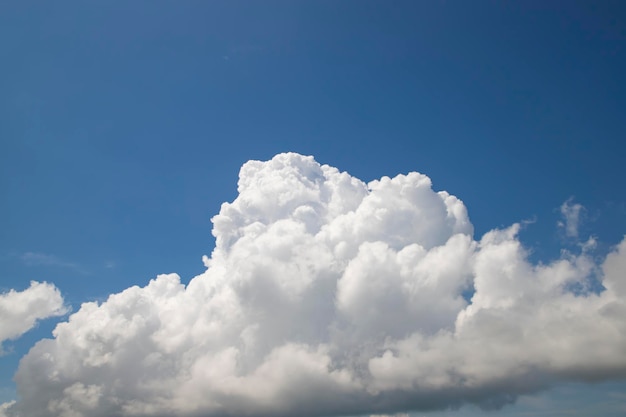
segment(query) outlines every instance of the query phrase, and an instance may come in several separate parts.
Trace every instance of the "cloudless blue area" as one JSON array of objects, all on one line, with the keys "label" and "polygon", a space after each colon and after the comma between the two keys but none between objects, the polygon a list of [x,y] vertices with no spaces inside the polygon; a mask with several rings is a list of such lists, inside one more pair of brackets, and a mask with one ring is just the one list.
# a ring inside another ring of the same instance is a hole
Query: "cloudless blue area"
[{"label": "cloudless blue area", "polygon": [[[213,249],[210,218],[218,212],[221,203],[235,198],[238,169],[247,159],[268,159],[280,152],[296,150],[367,181],[417,170],[432,177],[435,189],[448,191],[465,201],[478,238],[488,230],[523,220],[536,220],[522,234],[538,259],[554,257],[565,243],[557,231],[558,207],[570,197],[587,208],[582,236],[597,235],[604,253],[626,233],[626,188],[623,181],[626,162],[626,2],[620,1],[296,1],[98,1],[26,2],[11,0],[0,5],[0,290],[27,288],[30,279],[53,281],[76,310],[83,301],[100,300],[131,285],[143,285],[159,273],[178,272],[185,282],[204,270],[200,257]],[[20,357],[40,338],[48,336],[55,320],[49,320],[11,345],[14,352],[0,358],[0,388],[0,402],[12,396],[12,377]],[[51,255],[56,261],[26,264],[21,257],[28,252]]]}]

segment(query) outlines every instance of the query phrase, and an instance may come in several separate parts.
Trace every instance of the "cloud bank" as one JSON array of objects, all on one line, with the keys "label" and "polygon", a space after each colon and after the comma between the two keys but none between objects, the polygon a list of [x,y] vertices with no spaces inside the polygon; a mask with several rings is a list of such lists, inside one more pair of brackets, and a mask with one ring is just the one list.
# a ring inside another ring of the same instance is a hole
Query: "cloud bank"
[{"label": "cloud bank", "polygon": [[46,318],[65,314],[67,310],[64,305],[63,299],[59,291],[54,285],[44,282],[43,283],[31,281],[29,288],[20,292],[13,290],[0,295],[0,354],[3,354],[2,343],[8,340],[13,340],[18,338],[36,325],[37,321]]},{"label": "cloud bank", "polygon": [[[519,225],[489,232],[477,241],[463,201],[445,192],[434,192],[429,178],[416,172],[366,183],[308,157],[288,152],[266,162],[250,161],[241,168],[236,200],[224,204],[213,220],[216,246],[210,257],[203,258],[208,269],[184,286],[176,274],[158,276],[143,287],[133,286],[101,303],[86,303],[53,331],[54,338],[38,342],[21,361],[16,377],[19,399],[4,412],[10,417],[214,416],[325,416],[359,414],[391,414],[403,411],[441,409],[472,402],[488,410],[514,401],[517,395],[537,391],[562,381],[594,381],[626,376],[626,240],[598,266],[587,253],[567,254],[549,264],[532,264],[517,237]],[[597,275],[606,289],[599,293],[590,290],[589,280]]]}]

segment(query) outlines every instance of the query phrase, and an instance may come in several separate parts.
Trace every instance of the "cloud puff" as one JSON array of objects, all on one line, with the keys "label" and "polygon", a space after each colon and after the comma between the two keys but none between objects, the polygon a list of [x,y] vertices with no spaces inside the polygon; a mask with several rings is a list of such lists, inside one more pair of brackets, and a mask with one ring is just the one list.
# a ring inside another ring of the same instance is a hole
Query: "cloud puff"
[{"label": "cloud puff", "polygon": [[[160,275],[144,287],[131,287],[100,304],[86,303],[53,331],[54,339],[39,341],[21,361],[16,377],[19,399],[7,409],[8,417],[215,416],[324,416],[358,414],[386,414],[453,407],[469,402],[489,410],[514,401],[518,394],[538,391],[560,381],[626,378],[626,241],[597,266],[584,252],[578,255],[564,252],[562,258],[548,264],[532,264],[517,237],[519,225],[490,232],[476,240],[463,202],[445,192],[434,192],[429,178],[417,172],[365,183],[332,167],[318,164],[313,158],[291,153],[278,155],[268,162],[250,161],[241,168],[236,200],[222,205],[220,213],[213,218],[216,248],[204,261],[208,269],[184,286],[176,274]],[[590,276],[600,276],[605,289],[599,293],[588,290]]]},{"label": "cloud puff", "polygon": [[0,353],[2,353],[2,343],[8,340],[13,340],[18,338],[36,325],[37,321],[49,317],[62,315],[67,312],[63,299],[59,291],[54,285],[44,282],[43,283],[31,281],[30,287],[20,292],[13,290],[0,295]]},{"label": "cloud puff", "polygon": [[7,415],[7,410],[12,407],[15,403],[15,401],[10,401],[12,402],[8,402],[1,404],[0,405],[0,417],[6,417]]},{"label": "cloud puff", "polygon": [[584,212],[584,207],[580,204],[576,203],[572,205],[572,198],[570,198],[561,205],[560,210],[561,214],[563,217],[563,221],[559,221],[558,225],[563,228],[567,237],[574,238],[578,238],[579,233],[579,229],[581,221],[581,217]]}]

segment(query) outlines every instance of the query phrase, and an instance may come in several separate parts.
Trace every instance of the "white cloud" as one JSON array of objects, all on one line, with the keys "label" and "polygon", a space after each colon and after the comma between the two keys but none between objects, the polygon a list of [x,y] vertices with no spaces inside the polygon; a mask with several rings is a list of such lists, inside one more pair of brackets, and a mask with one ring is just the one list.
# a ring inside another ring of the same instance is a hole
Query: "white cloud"
[{"label": "white cloud", "polygon": [[65,314],[68,311],[64,305],[63,299],[59,291],[54,285],[44,282],[43,283],[32,281],[29,288],[22,291],[11,290],[0,295],[0,353],[2,353],[1,344],[8,340],[13,340],[18,338],[36,325],[37,321],[43,319],[53,316],[57,316]]},{"label": "white cloud", "polygon": [[[568,254],[549,264],[532,265],[517,237],[519,225],[489,232],[476,242],[464,203],[445,192],[433,192],[429,177],[414,173],[367,183],[296,154],[281,154],[267,162],[251,161],[242,166],[236,201],[225,203],[213,221],[217,245],[211,256],[203,258],[208,270],[184,286],[176,274],[159,276],[144,287],[131,287],[100,304],[87,303],[54,330],[54,339],[40,341],[21,361],[16,377],[19,401],[8,409],[9,417],[200,416],[324,416],[358,414],[388,414],[455,407],[467,402],[493,409],[514,401],[518,394],[531,393],[565,380],[592,381],[626,376],[626,240],[599,266],[583,252],[579,255]],[[602,275],[605,292],[570,293],[573,284],[583,284],[594,274]],[[474,288],[471,302],[462,296]]]},{"label": "white cloud", "polygon": [[0,405],[0,417],[6,417],[7,415],[7,410],[15,404],[15,401],[12,401],[1,404]]},{"label": "white cloud", "polygon": [[579,229],[581,221],[581,217],[584,212],[584,207],[580,204],[576,203],[572,205],[572,198],[570,198],[561,205],[560,208],[561,215],[563,216],[563,220],[558,222],[558,225],[563,228],[567,237],[574,238],[578,238],[579,234]]}]

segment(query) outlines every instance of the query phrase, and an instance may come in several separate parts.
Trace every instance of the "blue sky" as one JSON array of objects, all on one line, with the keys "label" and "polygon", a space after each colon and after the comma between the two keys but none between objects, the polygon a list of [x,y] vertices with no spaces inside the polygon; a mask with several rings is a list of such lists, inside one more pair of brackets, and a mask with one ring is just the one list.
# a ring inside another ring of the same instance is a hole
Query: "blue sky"
[{"label": "blue sky", "polygon": [[[445,190],[459,197],[467,206],[477,239],[491,229],[530,219],[520,237],[538,261],[555,258],[562,248],[577,247],[557,227],[560,205],[569,199],[584,206],[581,237],[597,236],[599,258],[626,234],[626,190],[623,185],[626,120],[626,6],[620,1],[491,2],[273,1],[258,2],[194,1],[136,1],[130,2],[4,2],[0,7],[0,193],[0,290],[24,290],[31,280],[54,282],[75,312],[83,301],[99,301],[132,285],[143,285],[160,273],[178,272],[184,283],[205,270],[200,257],[212,253],[211,219],[224,203],[237,197],[237,174],[247,160],[269,160],[277,153],[290,151],[308,155],[366,181],[416,170],[431,177],[435,190]],[[532,415],[559,416],[583,400],[588,404],[603,403],[606,392],[624,392],[623,384],[603,389],[578,384],[553,396],[549,390],[536,397],[547,401]],[[61,319],[54,317],[7,346],[10,351],[0,358],[0,401],[15,397],[12,379],[20,358]],[[534,410],[528,399],[492,415],[510,415]],[[469,409],[445,415],[473,415]]]}]

